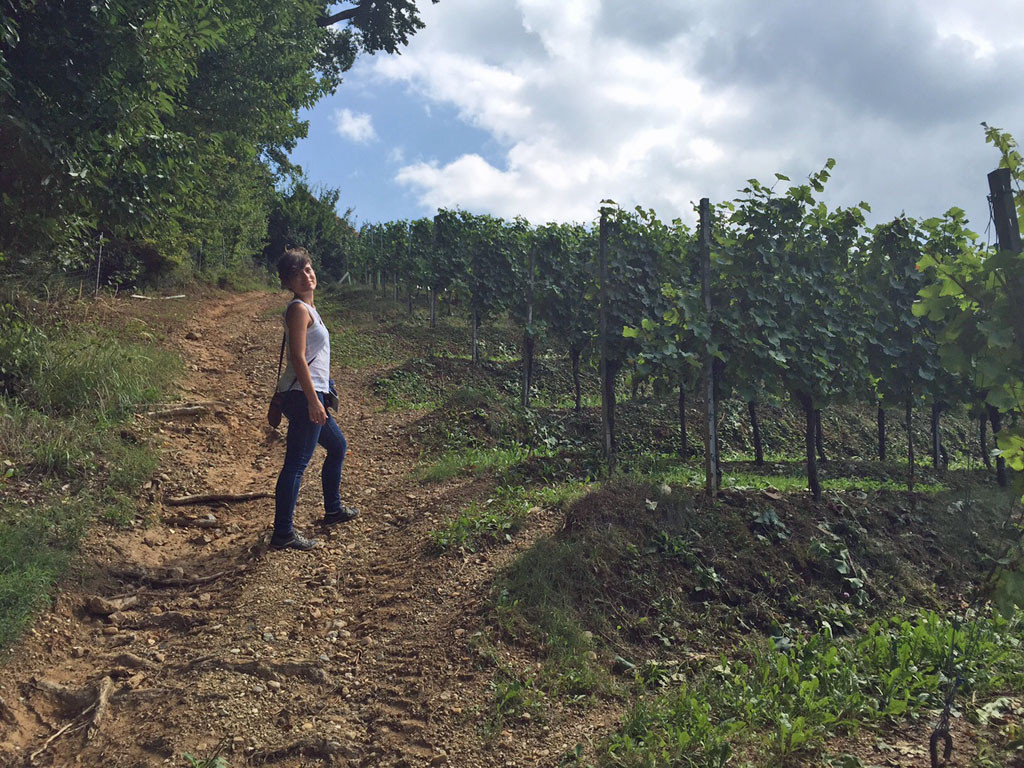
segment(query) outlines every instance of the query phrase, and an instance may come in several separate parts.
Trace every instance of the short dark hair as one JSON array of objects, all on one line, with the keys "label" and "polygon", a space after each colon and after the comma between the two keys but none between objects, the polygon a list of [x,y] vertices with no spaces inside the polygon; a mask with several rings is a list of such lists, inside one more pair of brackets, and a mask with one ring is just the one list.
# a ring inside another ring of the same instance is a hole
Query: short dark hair
[{"label": "short dark hair", "polygon": [[311,255],[304,247],[294,246],[285,249],[284,253],[278,261],[277,266],[278,275],[282,286],[285,286],[291,279],[295,275],[303,270],[307,264],[312,262]]}]

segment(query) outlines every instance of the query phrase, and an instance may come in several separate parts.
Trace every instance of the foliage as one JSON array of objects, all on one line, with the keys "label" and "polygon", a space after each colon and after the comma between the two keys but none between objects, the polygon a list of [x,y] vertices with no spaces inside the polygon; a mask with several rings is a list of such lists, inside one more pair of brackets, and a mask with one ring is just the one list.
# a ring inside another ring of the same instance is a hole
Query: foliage
[{"label": "foliage", "polygon": [[176,265],[240,267],[261,251],[275,186],[282,178],[301,179],[301,172],[289,163],[285,154],[307,130],[298,113],[335,89],[359,52],[395,51],[422,25],[412,0],[360,2],[344,24],[324,25],[330,5],[316,0],[202,2],[115,0],[96,4],[5,3],[0,21],[0,151],[6,159],[0,189],[0,248],[17,268],[79,272],[93,261],[101,241],[114,258],[103,276],[110,282],[130,283]]},{"label": "foliage", "polygon": [[44,329],[18,316],[15,338],[5,332],[3,339],[15,342],[16,359],[26,363],[19,366],[15,385],[0,397],[0,444],[4,448],[0,473],[0,609],[0,647],[8,646],[46,603],[55,583],[63,574],[90,522],[100,518],[120,526],[133,524],[138,513],[136,494],[157,466],[154,451],[134,435],[127,415],[135,408],[162,396],[181,365],[170,353],[124,342],[120,336],[100,330],[53,323]]},{"label": "foliage", "polygon": [[272,269],[285,248],[295,245],[304,247],[311,253],[316,267],[321,270],[322,278],[340,279],[350,267],[357,234],[349,221],[350,211],[341,216],[336,213],[341,191],[327,188],[313,189],[303,180],[296,180],[290,188],[275,193],[268,223],[268,243],[264,251],[264,261]]},{"label": "foliage", "polygon": [[[860,637],[836,638],[827,622],[818,633],[798,638],[778,637],[773,647],[751,642],[743,653],[744,659],[723,657],[708,671],[673,676],[677,683],[640,700],[625,719],[622,729],[607,740],[603,750],[609,764],[633,766],[672,764],[700,766],[723,765],[736,750],[772,761],[803,760],[820,750],[828,737],[855,731],[860,725],[916,719],[940,706],[951,663],[961,664],[962,686],[980,696],[998,691],[1020,660],[1018,628],[996,619],[978,618],[963,628],[929,611],[915,618],[873,622]],[[646,670],[646,679],[661,679]]]},{"label": "foliage", "polygon": [[474,502],[444,527],[431,533],[433,543],[438,550],[445,551],[456,548],[474,552],[489,544],[510,542],[513,534],[521,528],[526,520],[527,504],[524,487],[518,486],[503,486],[496,489],[491,497],[480,503]]},{"label": "foliage", "polygon": [[[940,355],[945,366],[968,379],[976,390],[983,392],[986,403],[1004,414],[1024,412],[1024,283],[1024,254],[1001,248],[985,251],[977,247],[975,234],[966,229],[966,219],[962,210],[953,208],[942,217],[923,222],[930,234],[929,247],[918,266],[932,274],[932,279],[921,291],[913,312],[941,324]],[[996,603],[1007,613],[1024,603],[1024,548],[1019,543],[994,582]],[[986,138],[1001,151],[1001,167],[1010,169],[1011,176],[1019,185],[1024,175],[1024,164],[1015,141],[1010,135],[986,126]],[[1008,466],[1019,471],[1024,470],[1024,424],[1019,419],[1016,424],[998,433],[998,447]],[[1024,209],[1024,194],[1018,191],[1015,197],[1016,209]]]}]

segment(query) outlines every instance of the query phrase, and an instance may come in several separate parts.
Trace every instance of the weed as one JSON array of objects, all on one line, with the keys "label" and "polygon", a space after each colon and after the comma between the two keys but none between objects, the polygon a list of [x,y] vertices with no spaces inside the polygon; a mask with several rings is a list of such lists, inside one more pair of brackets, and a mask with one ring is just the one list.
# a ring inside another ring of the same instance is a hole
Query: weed
[{"label": "weed", "polygon": [[519,445],[507,448],[487,448],[471,447],[456,451],[451,451],[444,454],[433,464],[417,472],[418,479],[423,482],[432,483],[440,482],[464,474],[482,475],[492,473],[500,479],[508,479],[511,470],[525,461],[532,455],[538,455],[524,446]]},{"label": "weed", "polygon": [[[964,688],[980,696],[1005,684],[999,675],[1012,672],[1022,662],[1018,627],[997,618],[978,617],[963,628],[931,612],[913,618],[874,622],[860,637],[836,639],[827,625],[815,634],[775,645],[749,644],[743,652],[747,660],[722,658],[716,667],[696,676],[673,676],[665,667],[649,665],[636,673],[647,688],[663,688],[662,692],[641,698],[625,719],[623,729],[605,742],[605,758],[617,765],[650,765],[663,762],[684,765],[720,765],[729,745],[782,762],[819,750],[832,734],[853,732],[859,725],[916,718],[939,707],[948,682],[949,652],[952,647]],[[991,677],[981,675],[982,669],[997,673]],[[832,761],[834,765],[857,764]]]},{"label": "weed", "polygon": [[[126,417],[136,406],[155,401],[180,368],[179,360],[166,351],[123,342],[109,330],[56,325],[33,337],[35,366],[22,367],[16,397],[0,395],[0,443],[4,448],[3,481],[0,488],[0,648],[13,642],[37,609],[46,604],[50,591],[65,569],[90,521],[99,518],[118,526],[132,525],[137,511],[134,499],[139,487],[156,468],[156,453],[129,434]],[[20,489],[30,487],[30,502]],[[12,480],[20,481],[19,492],[14,492]]]},{"label": "weed", "polygon": [[494,495],[482,502],[475,501],[442,529],[432,532],[431,537],[436,548],[441,551],[459,548],[474,552],[486,545],[511,541],[512,537],[524,524],[528,505],[525,490],[520,486],[503,486],[496,489]]}]

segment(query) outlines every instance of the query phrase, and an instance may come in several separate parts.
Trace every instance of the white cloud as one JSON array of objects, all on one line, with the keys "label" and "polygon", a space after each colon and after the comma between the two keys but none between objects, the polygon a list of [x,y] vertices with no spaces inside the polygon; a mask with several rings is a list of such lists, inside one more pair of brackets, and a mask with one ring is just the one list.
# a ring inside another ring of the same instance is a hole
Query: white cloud
[{"label": "white cloud", "polygon": [[[664,218],[690,217],[691,200],[732,198],[750,177],[770,179],[776,170],[798,180],[834,156],[839,161],[827,196],[833,203],[871,202],[878,219],[905,212],[928,217],[959,203],[984,227],[985,173],[997,164],[998,155],[983,143],[982,119],[1024,136],[1024,105],[1011,94],[1012,73],[1024,69],[1024,20],[1008,0],[977,0],[969,9],[956,0],[918,0],[896,4],[883,0],[829,3],[789,0],[713,3],[678,0],[644,0],[624,5],[620,0],[449,0],[421,6],[426,26],[401,56],[378,57],[369,65],[378,78],[408,85],[426,104],[454,108],[461,119],[490,135],[500,158],[489,162],[477,146],[448,161],[418,161],[399,168],[395,180],[415,194],[425,209],[452,205],[537,221],[593,218],[601,198],[654,207]],[[431,156],[418,146],[415,157]]]},{"label": "white cloud", "polygon": [[348,108],[334,110],[333,116],[334,128],[339,135],[358,143],[367,143],[377,138],[373,125],[371,115],[363,113],[354,113]]}]

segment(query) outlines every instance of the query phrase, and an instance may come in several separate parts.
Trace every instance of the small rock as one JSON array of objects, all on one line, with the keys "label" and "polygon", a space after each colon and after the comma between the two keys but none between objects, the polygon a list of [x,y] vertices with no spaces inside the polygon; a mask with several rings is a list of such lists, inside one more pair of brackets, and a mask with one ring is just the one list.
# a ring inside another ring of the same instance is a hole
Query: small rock
[{"label": "small rock", "polygon": [[186,339],[195,341],[196,340],[200,340],[201,336],[198,332],[194,331],[189,331],[185,336]]},{"label": "small rock", "polygon": [[302,730],[306,731],[310,731],[314,729],[314,723],[310,721],[307,721],[302,724]]},{"label": "small rock", "polygon": [[258,694],[262,694],[266,692],[266,688],[261,685],[255,685],[252,689],[253,693]]},{"label": "small rock", "polygon": [[666,496],[671,495],[672,489],[667,483],[663,482],[659,487],[659,492],[662,496]]},{"label": "small rock", "polygon": [[72,647],[72,652],[71,654],[73,658],[83,658],[85,655],[85,649],[79,646]]},{"label": "small rock", "polygon": [[282,684],[278,681],[274,680],[267,681],[267,686],[271,689],[275,690],[279,690],[282,688]]},{"label": "small rock", "polygon": [[527,510],[527,514],[530,516],[535,516],[540,514],[543,512],[543,508],[539,506],[533,506]]}]

